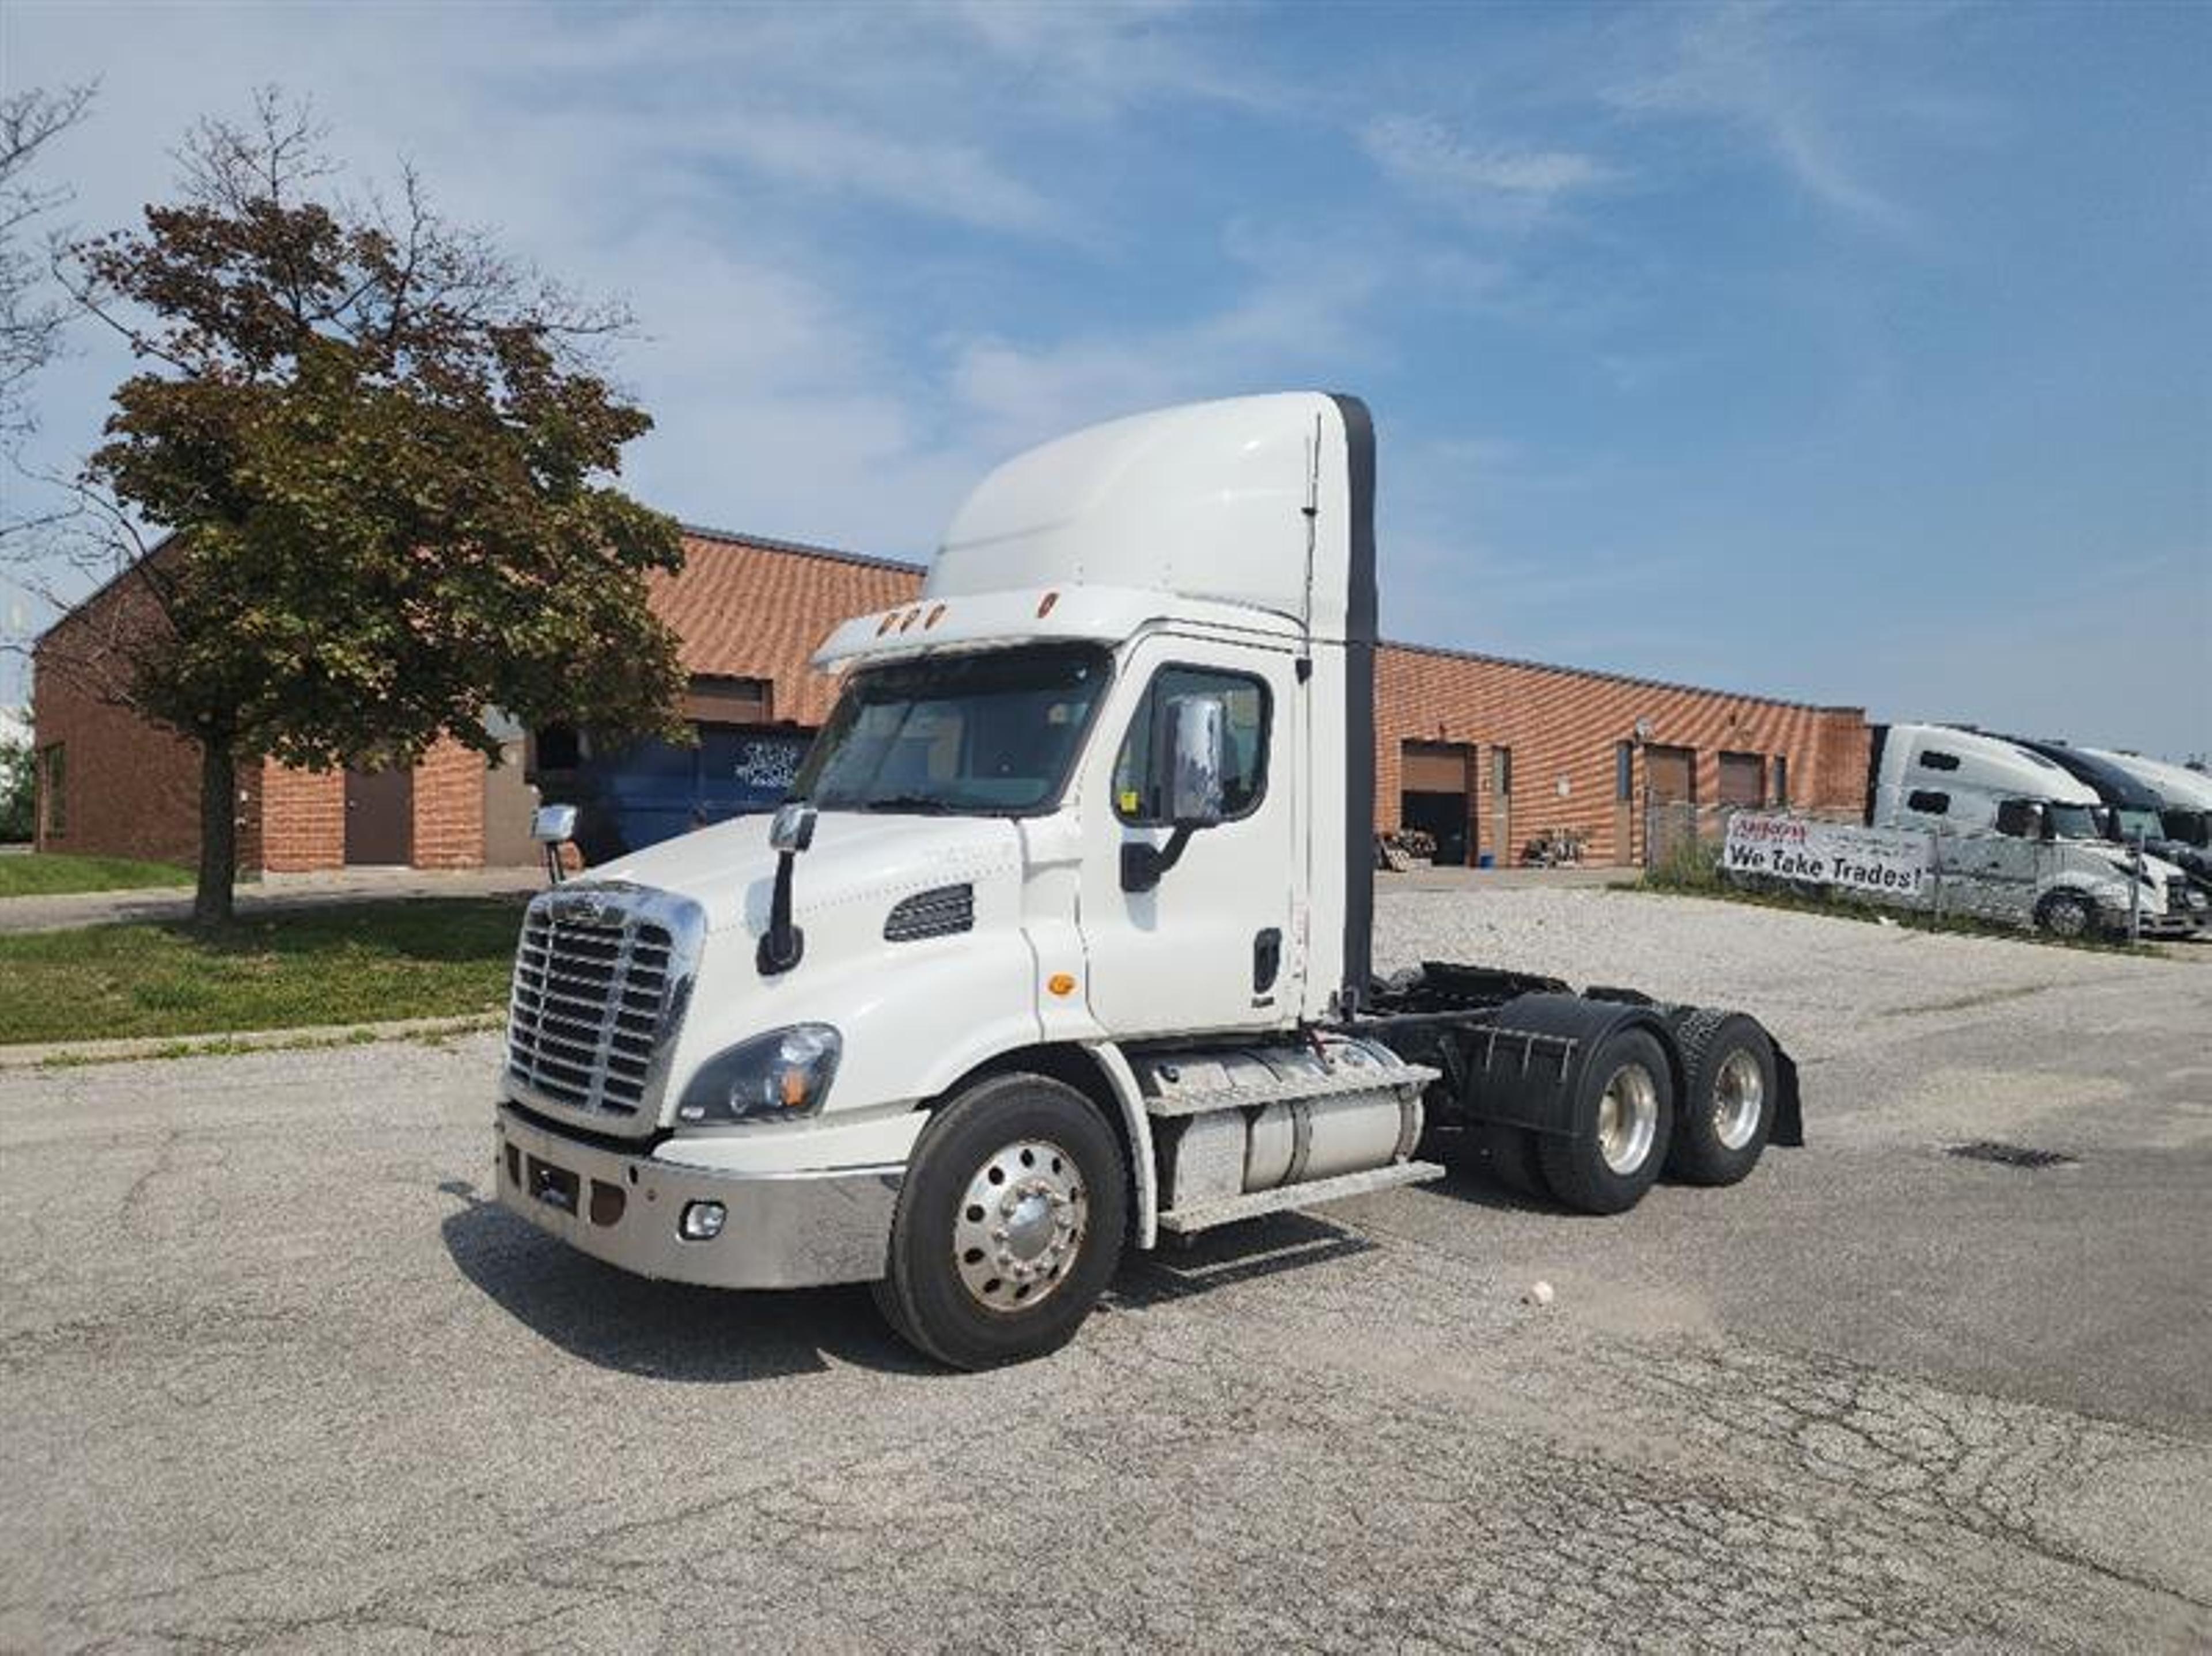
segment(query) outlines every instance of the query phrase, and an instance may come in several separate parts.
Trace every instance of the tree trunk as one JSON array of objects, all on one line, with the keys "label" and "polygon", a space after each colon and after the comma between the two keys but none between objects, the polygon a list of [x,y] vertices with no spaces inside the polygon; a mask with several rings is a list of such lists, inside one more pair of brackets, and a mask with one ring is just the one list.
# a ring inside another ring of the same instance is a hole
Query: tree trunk
[{"label": "tree trunk", "polygon": [[202,741],[199,863],[191,920],[196,927],[207,928],[228,925],[233,918],[237,849],[237,797],[235,758],[228,739],[210,738]]}]

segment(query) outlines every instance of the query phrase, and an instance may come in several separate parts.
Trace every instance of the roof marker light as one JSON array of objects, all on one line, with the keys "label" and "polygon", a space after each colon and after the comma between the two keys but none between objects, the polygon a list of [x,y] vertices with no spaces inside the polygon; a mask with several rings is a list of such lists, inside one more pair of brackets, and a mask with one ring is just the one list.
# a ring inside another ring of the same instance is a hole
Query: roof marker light
[{"label": "roof marker light", "polygon": [[897,617],[896,611],[886,613],[882,618],[877,629],[877,636],[880,637],[889,631]]},{"label": "roof marker light", "polygon": [[1046,593],[1038,604],[1036,613],[1037,617],[1041,619],[1048,616],[1057,604],[1059,594],[1055,590]]},{"label": "roof marker light", "polygon": [[917,608],[906,614],[898,628],[899,632],[902,634],[911,629],[921,617],[921,611]]},{"label": "roof marker light", "polygon": [[942,603],[938,603],[929,612],[924,624],[924,630],[933,629],[944,616],[946,606]]}]

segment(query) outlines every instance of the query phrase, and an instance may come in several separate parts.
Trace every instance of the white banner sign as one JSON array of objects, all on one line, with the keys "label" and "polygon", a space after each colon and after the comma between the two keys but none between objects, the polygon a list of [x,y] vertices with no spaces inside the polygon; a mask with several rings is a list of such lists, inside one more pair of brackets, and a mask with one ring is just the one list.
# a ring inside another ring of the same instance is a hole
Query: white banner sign
[{"label": "white banner sign", "polygon": [[1933,875],[1931,836],[1922,831],[1876,829],[1741,811],[1729,819],[1722,865],[1723,872],[1769,877],[1826,885],[1893,898],[1911,899],[1922,896]]}]

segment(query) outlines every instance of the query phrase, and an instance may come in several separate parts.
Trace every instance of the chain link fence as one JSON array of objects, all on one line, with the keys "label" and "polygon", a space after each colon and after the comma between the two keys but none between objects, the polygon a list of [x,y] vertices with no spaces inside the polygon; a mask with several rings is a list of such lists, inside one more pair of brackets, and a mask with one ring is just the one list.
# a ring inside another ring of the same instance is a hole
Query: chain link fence
[{"label": "chain link fence", "polygon": [[[1826,896],[1928,913],[1931,918],[2044,930],[2063,937],[2095,936],[2203,937],[2212,934],[2212,895],[2203,883],[2145,856],[2141,846],[2082,840],[2041,840],[1990,832],[1902,829],[1870,831],[1849,815],[1650,801],[1643,811],[1642,864],[1656,884],[1692,887],[1726,883],[1752,889],[1818,890]],[[1911,865],[1910,878],[1899,874],[1890,888],[1878,884],[1879,871],[1849,861],[1850,853],[1780,858],[1757,868],[1731,867],[1728,850],[1730,822],[1749,812],[1765,830],[1778,823],[1825,826],[1881,846]]]}]

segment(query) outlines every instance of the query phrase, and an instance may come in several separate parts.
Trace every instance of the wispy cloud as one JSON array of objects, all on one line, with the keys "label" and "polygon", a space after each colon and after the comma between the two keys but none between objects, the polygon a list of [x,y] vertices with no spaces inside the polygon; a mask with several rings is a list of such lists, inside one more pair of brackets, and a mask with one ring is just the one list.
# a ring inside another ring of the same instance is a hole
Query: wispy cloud
[{"label": "wispy cloud", "polygon": [[1431,117],[1396,114],[1370,119],[1359,134],[1363,149],[1386,174],[1407,188],[1437,198],[1474,204],[1501,198],[1522,204],[1540,204],[1608,182],[1615,171],[1587,155],[1572,150],[1472,145],[1443,123]]},{"label": "wispy cloud", "polygon": [[1868,227],[1894,233],[1916,229],[1917,216],[1896,194],[1875,182],[1870,155],[1880,136],[1865,130],[1893,117],[1918,122],[1936,114],[1955,128],[1966,114],[1960,102],[1918,94],[1909,86],[1907,67],[1893,61],[1873,71],[1851,61],[1888,31],[1912,26],[1911,9],[1839,8],[1832,13],[1778,7],[1766,0],[1727,0],[1727,4],[1662,12],[1670,29],[1656,65],[1626,76],[1606,94],[1613,106],[1630,116],[1698,118],[1717,122],[1747,136],[1794,183],[1827,208]]},{"label": "wispy cloud", "polygon": [[1039,191],[1018,179],[975,146],[867,130],[836,121],[750,110],[738,118],[714,124],[714,153],[783,183],[846,195],[925,216],[939,216],[987,230],[1057,235],[1074,234],[1073,221]]}]

